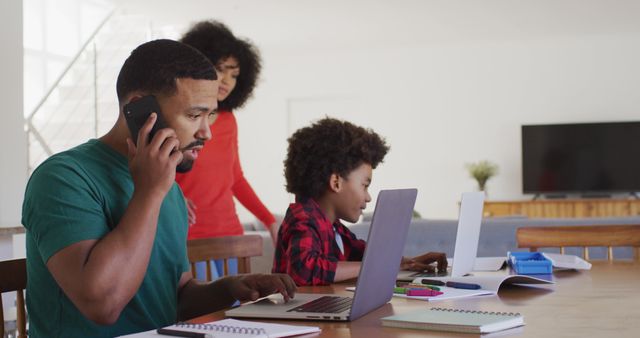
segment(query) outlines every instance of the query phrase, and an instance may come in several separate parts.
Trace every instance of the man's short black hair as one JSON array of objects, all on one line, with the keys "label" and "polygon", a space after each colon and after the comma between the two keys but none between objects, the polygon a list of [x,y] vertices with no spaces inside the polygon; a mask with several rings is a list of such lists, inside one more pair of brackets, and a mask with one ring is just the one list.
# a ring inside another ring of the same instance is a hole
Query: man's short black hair
[{"label": "man's short black hair", "polygon": [[219,102],[218,109],[228,111],[242,107],[251,96],[256,84],[261,68],[261,62],[259,51],[247,40],[240,39],[234,36],[230,29],[221,22],[211,20],[197,23],[184,35],[180,41],[189,45],[197,49],[209,58],[210,61],[216,66],[221,62],[230,57],[234,57],[238,61],[240,72],[234,89],[224,101]]},{"label": "man's short black hair", "polygon": [[309,126],[297,130],[288,140],[289,144],[286,158],[284,162],[287,191],[294,194],[299,198],[318,198],[326,191],[331,174],[336,173],[345,178],[362,164],[368,164],[375,168],[381,163],[389,149],[384,139],[372,130],[363,128],[348,122],[330,118],[324,118]]},{"label": "man's short black hair", "polygon": [[176,79],[181,78],[189,78],[199,80],[217,80],[215,69],[212,64],[202,53],[187,45],[176,41],[165,39],[160,39],[145,43],[134,49],[124,63],[118,76],[116,87],[118,98],[121,104],[127,95],[135,91],[141,91],[151,94],[162,94],[171,95],[177,90]]}]

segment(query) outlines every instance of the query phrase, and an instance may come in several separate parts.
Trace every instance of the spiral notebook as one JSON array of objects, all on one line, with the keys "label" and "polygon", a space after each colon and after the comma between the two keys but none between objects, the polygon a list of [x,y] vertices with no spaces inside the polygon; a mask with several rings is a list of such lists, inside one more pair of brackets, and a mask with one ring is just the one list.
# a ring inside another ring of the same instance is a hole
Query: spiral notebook
[{"label": "spiral notebook", "polygon": [[[229,338],[274,337],[287,337],[316,332],[320,332],[320,328],[313,326],[306,326],[288,325],[257,322],[243,321],[232,319],[225,319],[223,320],[202,324],[179,323],[165,328],[166,329],[190,333],[202,333],[202,337]],[[149,337],[170,337],[159,333],[155,330],[152,330],[135,334],[123,336],[122,337],[136,338]]]},{"label": "spiral notebook", "polygon": [[490,333],[524,325],[524,318],[518,313],[490,312],[443,308],[433,308],[405,314],[381,318],[383,326],[417,329],[469,333]]}]

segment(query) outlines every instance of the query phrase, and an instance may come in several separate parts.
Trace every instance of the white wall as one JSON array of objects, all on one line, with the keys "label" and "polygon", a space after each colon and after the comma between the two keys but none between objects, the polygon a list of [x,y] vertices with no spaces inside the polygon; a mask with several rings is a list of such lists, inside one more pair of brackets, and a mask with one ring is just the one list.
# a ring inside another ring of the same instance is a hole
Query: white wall
[{"label": "white wall", "polygon": [[[416,207],[425,217],[457,217],[457,202],[461,192],[475,189],[475,183],[468,175],[463,164],[485,159],[495,162],[500,166],[500,174],[488,183],[490,199],[526,198],[521,193],[520,124],[540,123],[638,120],[640,73],[640,2],[631,0],[433,1],[403,0],[396,1],[334,0],[239,1],[229,2],[193,0],[170,4],[143,2],[127,3],[128,11],[148,14],[157,20],[157,26],[172,25],[184,29],[188,23],[205,18],[217,18],[227,23],[239,35],[251,38],[262,50],[264,65],[262,80],[251,103],[237,114],[240,126],[240,148],[245,174],[263,200],[273,212],[283,213],[292,196],[285,194],[282,163],[286,149],[286,139],[293,128],[322,113],[340,116],[374,129],[387,138],[392,149],[385,162],[374,173],[373,192],[383,188],[416,186],[420,191]],[[242,218],[251,218],[244,210]]]},{"label": "white wall", "polygon": [[[490,199],[521,198],[520,125],[534,123],[575,122],[636,119],[639,100],[633,89],[639,86],[640,70],[635,61],[640,55],[639,34],[594,34],[485,41],[460,41],[417,46],[369,47],[365,49],[298,53],[264,54],[272,60],[265,70],[265,81],[248,110],[240,113],[242,154],[247,174],[258,190],[269,196],[283,186],[260,177],[282,177],[281,161],[284,157],[284,100],[299,97],[355,97],[360,99],[361,110],[352,112],[350,120],[371,127],[388,138],[392,149],[385,162],[374,174],[374,189],[403,186],[417,186],[421,192],[415,208],[427,217],[456,217],[458,199],[462,191],[476,189],[464,168],[465,163],[486,158],[500,165],[500,174],[489,182]],[[269,133],[260,133],[264,125],[269,125]],[[251,166],[251,161],[265,166]]]},{"label": "white wall", "polygon": [[[0,166],[0,227],[14,227],[20,225],[21,209],[27,173],[27,141],[23,126],[23,79],[22,75],[23,61],[22,38],[23,34],[22,19],[22,0],[10,0],[8,1],[0,1],[0,39],[3,45],[3,50],[0,54],[0,98],[3,109],[1,113],[2,119],[0,126],[1,161]],[[9,236],[0,236],[0,259],[10,258],[12,248]],[[15,298],[13,294],[6,293],[1,295],[3,303],[8,307],[4,310],[6,320],[10,320],[11,316],[9,308]]]},{"label": "white wall", "polygon": [[1,161],[0,168],[0,227],[20,226],[21,208],[27,175],[27,142],[23,118],[23,59],[22,38],[23,34],[22,19],[22,0],[11,0],[9,1],[0,1],[0,39],[3,45],[3,50],[0,54],[0,99],[2,103],[2,122],[0,126]]}]

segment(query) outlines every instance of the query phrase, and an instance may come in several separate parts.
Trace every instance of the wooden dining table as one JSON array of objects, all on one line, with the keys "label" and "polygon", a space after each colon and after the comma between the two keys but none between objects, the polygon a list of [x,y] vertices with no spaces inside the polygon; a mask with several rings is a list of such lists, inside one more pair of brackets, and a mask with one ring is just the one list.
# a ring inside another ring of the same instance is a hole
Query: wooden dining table
[{"label": "wooden dining table", "polygon": [[[285,324],[317,326],[321,328],[321,332],[303,337],[423,337],[427,336],[448,337],[471,337],[479,335],[398,328],[382,327],[380,318],[387,316],[425,310],[432,307],[453,308],[477,311],[518,312],[524,317],[525,326],[483,336],[481,337],[504,336],[531,337],[640,337],[640,261],[593,261],[591,270],[567,270],[554,272],[555,284],[530,286],[510,285],[502,286],[497,295],[483,296],[428,302],[420,300],[393,297],[390,302],[360,318],[351,322],[332,322],[259,319],[259,321]],[[301,287],[297,292],[320,293],[327,293],[339,295],[350,295],[344,288],[355,285],[351,282],[319,287]],[[225,318],[223,310],[190,320],[194,323],[205,323]]]}]

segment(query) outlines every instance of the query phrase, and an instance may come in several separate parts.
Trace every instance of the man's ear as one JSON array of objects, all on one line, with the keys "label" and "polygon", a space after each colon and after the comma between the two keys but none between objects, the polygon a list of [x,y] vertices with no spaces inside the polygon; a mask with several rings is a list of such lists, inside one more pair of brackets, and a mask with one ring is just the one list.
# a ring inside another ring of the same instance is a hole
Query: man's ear
[{"label": "man's ear", "polygon": [[131,103],[136,101],[146,96],[147,95],[141,94],[143,93],[135,92],[137,93],[133,93],[129,98],[127,103]]},{"label": "man's ear", "polygon": [[329,181],[329,187],[330,191],[334,192],[338,192],[341,190],[342,184],[342,179],[339,174],[335,173],[334,173],[330,176]]},{"label": "man's ear", "polygon": [[120,105],[120,113],[123,114],[124,110],[124,106],[128,104],[138,100],[144,96],[144,94],[139,92],[135,92],[133,93],[128,95],[128,96]]}]

